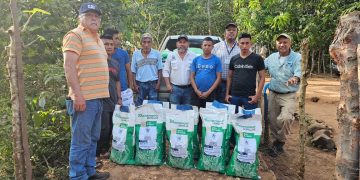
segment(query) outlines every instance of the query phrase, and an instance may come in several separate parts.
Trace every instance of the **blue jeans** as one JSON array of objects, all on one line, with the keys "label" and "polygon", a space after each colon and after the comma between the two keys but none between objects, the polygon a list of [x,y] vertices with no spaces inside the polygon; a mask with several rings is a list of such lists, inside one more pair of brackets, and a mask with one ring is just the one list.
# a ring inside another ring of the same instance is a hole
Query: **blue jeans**
[{"label": "blue jeans", "polygon": [[252,109],[258,108],[257,107],[257,103],[255,104],[250,104],[248,101],[252,100],[251,99],[247,97],[242,97],[232,96],[231,100],[230,98],[230,103],[234,105],[236,105],[236,113],[238,113],[238,107],[241,106],[245,109],[247,110]]},{"label": "blue jeans", "polygon": [[216,100],[222,103],[227,103],[225,102],[226,90],[226,82],[227,82],[226,80],[222,80],[214,92],[215,92],[215,100]]},{"label": "blue jeans", "polygon": [[170,103],[173,104],[180,104],[178,105],[185,104],[191,104],[191,100],[192,92],[193,90],[191,86],[187,87],[180,87],[172,84],[173,90],[170,94]]},{"label": "blue jeans", "polygon": [[157,80],[153,81],[144,82],[136,81],[137,86],[139,86],[139,93],[137,97],[137,99],[135,103],[136,106],[142,105],[144,99],[145,100],[147,96],[148,98],[148,100],[158,100],[158,94],[156,90],[156,88]]},{"label": "blue jeans", "polygon": [[87,180],[89,176],[93,176],[96,172],[95,168],[96,164],[96,151],[97,141],[99,140],[101,127],[102,101],[98,99],[93,100],[86,100],[86,108],[84,112],[75,111],[73,105],[73,100],[66,100],[67,111],[71,118],[71,133],[72,133],[70,150],[69,161],[70,165],[69,169],[69,173],[70,179],[75,180]]}]

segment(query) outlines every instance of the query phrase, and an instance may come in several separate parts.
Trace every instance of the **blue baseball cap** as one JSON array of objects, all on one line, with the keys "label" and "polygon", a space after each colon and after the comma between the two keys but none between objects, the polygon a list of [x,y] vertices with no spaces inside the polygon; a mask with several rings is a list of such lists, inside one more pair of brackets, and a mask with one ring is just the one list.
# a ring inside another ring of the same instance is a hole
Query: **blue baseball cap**
[{"label": "blue baseball cap", "polygon": [[94,11],[95,12],[99,15],[101,15],[102,14],[100,10],[96,4],[89,2],[87,3],[85,3],[81,4],[79,11],[79,14],[82,14],[90,11]]}]

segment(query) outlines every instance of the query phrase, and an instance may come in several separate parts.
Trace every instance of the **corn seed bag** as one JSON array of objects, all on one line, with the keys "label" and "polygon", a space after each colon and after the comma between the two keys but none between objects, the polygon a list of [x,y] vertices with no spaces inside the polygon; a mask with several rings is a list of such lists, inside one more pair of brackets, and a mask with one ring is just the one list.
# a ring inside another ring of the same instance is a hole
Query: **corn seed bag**
[{"label": "corn seed bag", "polygon": [[207,102],[206,104],[206,108],[213,109],[226,109],[228,114],[227,129],[226,135],[225,138],[226,139],[224,148],[225,152],[225,161],[227,164],[230,159],[230,140],[232,133],[233,129],[232,124],[229,118],[229,117],[231,114],[235,114],[235,110],[236,106],[234,105],[228,104],[224,104],[219,102],[215,100],[214,102]]},{"label": "corn seed bag", "polygon": [[161,104],[145,104],[140,106],[136,109],[135,118],[136,123],[135,126],[135,140],[136,150],[135,159],[135,163],[139,165],[159,165],[163,164],[164,148],[164,134],[165,130],[164,115],[164,111]]},{"label": "corn seed bag", "polygon": [[257,171],[259,163],[257,156],[258,147],[259,147],[262,130],[261,117],[260,108],[253,110],[243,110],[242,113],[237,114],[230,117],[234,127],[236,134],[236,144],[228,166],[226,170],[226,174],[230,176],[236,176],[254,179],[259,179],[258,171]]},{"label": "corn seed bag", "polygon": [[194,125],[193,142],[193,149],[194,155],[192,156],[196,159],[198,159],[200,155],[200,146],[198,134],[198,130],[199,114],[199,110],[197,106],[185,105],[181,105],[171,104],[171,109],[175,109],[184,111],[189,110],[193,110],[194,112],[192,117],[194,120]]},{"label": "corn seed bag", "polygon": [[193,152],[193,142],[194,126],[194,122],[192,118],[194,111],[192,110],[183,111],[179,110],[166,110],[166,130],[167,136],[169,143],[169,150],[167,158],[167,164],[170,166],[183,169],[190,169],[194,167]]},{"label": "corn seed bag", "polygon": [[113,136],[110,160],[118,164],[135,164],[134,156],[135,136],[135,129],[134,131],[135,123],[135,108],[133,105],[129,106],[121,106],[117,105],[113,114],[113,127],[112,134]]},{"label": "corn seed bag", "polygon": [[215,172],[225,173],[225,149],[226,139],[225,139],[227,131],[227,111],[224,109],[210,109],[200,108],[200,114],[202,121],[202,133],[201,152],[197,168],[200,170],[217,171]]}]

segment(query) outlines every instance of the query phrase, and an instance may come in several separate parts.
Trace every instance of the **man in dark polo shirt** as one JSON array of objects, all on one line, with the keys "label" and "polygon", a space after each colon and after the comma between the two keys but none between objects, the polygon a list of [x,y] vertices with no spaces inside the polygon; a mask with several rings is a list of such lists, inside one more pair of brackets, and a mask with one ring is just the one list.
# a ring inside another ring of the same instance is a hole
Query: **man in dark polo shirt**
[{"label": "man in dark polo shirt", "polygon": [[[265,81],[265,67],[264,62],[262,57],[250,51],[251,45],[251,35],[247,33],[243,33],[239,36],[238,43],[240,50],[240,54],[233,56],[230,61],[229,67],[229,71],[227,79],[226,94],[225,101],[232,104],[236,105],[236,112],[238,112],[238,106],[241,106],[245,109],[253,109],[257,108],[257,104],[258,100],[261,96],[261,94]],[[259,83],[256,91],[256,77],[257,73],[259,76]]]}]

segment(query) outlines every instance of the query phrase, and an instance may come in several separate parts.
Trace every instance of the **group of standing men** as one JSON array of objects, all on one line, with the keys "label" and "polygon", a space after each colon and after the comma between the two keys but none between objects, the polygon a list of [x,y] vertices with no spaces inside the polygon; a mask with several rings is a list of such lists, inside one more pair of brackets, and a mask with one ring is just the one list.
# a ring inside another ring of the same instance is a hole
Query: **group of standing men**
[{"label": "group of standing men", "polygon": [[170,95],[170,103],[177,104],[192,104],[201,107],[205,107],[206,102],[217,100],[224,103],[228,103],[248,109],[256,109],[265,81],[265,68],[271,74],[269,101],[269,116],[273,145],[269,152],[270,156],[276,156],[283,152],[286,136],[289,132],[295,109],[296,95],[299,85],[301,72],[300,65],[301,55],[291,50],[291,37],[286,34],[280,34],[276,39],[277,52],[265,59],[251,51],[251,35],[247,33],[241,33],[237,40],[238,30],[236,24],[230,23],[225,26],[225,40],[215,44],[211,37],[206,37],[202,43],[203,55],[197,56],[188,50],[190,41],[186,35],[179,35],[176,45],[177,49],[170,53],[163,67],[161,55],[157,50],[151,48],[153,38],[147,32],[141,36],[141,49],[134,52],[131,64],[127,52],[119,48],[119,32],[111,29],[105,30],[103,35],[99,37],[98,32],[101,20],[101,12],[95,3],[82,3],[79,12],[79,26],[66,34],[63,41],[64,68],[69,90],[69,95],[66,102],[68,113],[72,118],[72,132],[70,152],[70,170],[69,175],[71,179],[105,179],[109,178],[109,173],[95,171],[96,158],[104,149],[108,150],[110,145],[108,140],[111,135],[111,119],[115,104],[129,105],[133,104],[132,89],[139,94],[134,104],[140,105],[146,97],[151,100],[157,100],[162,76]]}]

